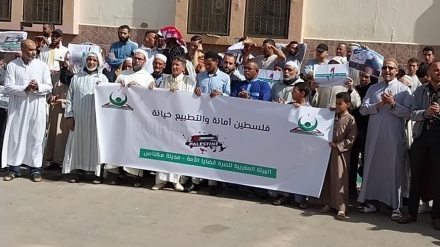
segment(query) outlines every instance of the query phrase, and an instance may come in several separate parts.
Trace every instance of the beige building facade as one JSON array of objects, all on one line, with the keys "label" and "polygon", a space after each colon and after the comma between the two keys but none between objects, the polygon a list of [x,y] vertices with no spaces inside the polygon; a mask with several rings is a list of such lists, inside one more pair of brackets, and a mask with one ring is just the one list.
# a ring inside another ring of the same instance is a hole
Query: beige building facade
[{"label": "beige building facade", "polygon": [[306,42],[309,46],[308,57],[313,56],[313,49],[319,43],[324,42],[329,44],[331,54],[339,42],[356,42],[365,44],[387,57],[396,57],[401,63],[412,57],[420,57],[423,46],[430,45],[440,49],[440,29],[436,28],[437,14],[440,10],[440,1],[430,0],[308,0],[137,0],[0,0],[0,30],[19,30],[21,22],[32,23],[32,27],[24,27],[31,37],[42,32],[42,23],[51,22],[66,33],[65,42],[93,42],[107,49],[111,43],[117,40],[117,27],[124,24],[133,27],[132,39],[141,44],[145,30],[156,30],[167,25],[175,25],[188,41],[192,35],[198,34],[202,35],[205,49],[214,49],[218,51],[225,51],[226,47],[242,36],[249,36],[260,45],[265,38],[272,38],[278,42],[287,43],[293,40]]}]

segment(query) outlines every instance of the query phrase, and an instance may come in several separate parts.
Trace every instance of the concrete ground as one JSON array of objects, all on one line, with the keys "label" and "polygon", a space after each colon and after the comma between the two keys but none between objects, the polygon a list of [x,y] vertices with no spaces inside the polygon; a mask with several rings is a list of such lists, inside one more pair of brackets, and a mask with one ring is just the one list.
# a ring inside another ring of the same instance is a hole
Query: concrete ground
[{"label": "concrete ground", "polygon": [[179,193],[167,190],[157,191],[148,190],[154,182],[150,176],[144,189],[127,186],[93,185],[89,183],[69,184],[62,175],[53,172],[44,174],[45,180],[40,183],[33,183],[25,177],[9,182],[0,181],[0,247],[83,247],[147,247],[151,246],[168,247],[196,247],[201,246],[218,247],[248,247],[333,246],[440,246],[440,232],[433,229],[428,215],[422,215],[416,223],[403,226],[391,221],[387,212],[369,214],[351,213],[350,218],[345,222],[336,221],[333,216],[320,214],[316,208],[301,210],[290,205],[278,207],[272,206],[269,202],[249,199],[244,192],[211,197],[203,191],[198,194]]}]

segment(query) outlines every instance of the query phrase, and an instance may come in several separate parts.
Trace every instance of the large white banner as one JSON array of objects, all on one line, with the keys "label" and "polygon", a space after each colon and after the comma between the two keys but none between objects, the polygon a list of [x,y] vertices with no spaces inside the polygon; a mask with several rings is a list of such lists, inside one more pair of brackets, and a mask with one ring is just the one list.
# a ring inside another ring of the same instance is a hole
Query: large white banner
[{"label": "large white banner", "polygon": [[100,84],[96,89],[96,105],[98,132],[102,162],[155,171],[170,172],[197,177],[313,196],[319,196],[327,167],[330,152],[329,141],[332,137],[334,113],[328,110],[308,107],[295,108],[289,105],[219,96],[214,98],[204,95],[199,97],[192,93],[157,89],[152,90],[135,86],[124,88],[117,84]]}]

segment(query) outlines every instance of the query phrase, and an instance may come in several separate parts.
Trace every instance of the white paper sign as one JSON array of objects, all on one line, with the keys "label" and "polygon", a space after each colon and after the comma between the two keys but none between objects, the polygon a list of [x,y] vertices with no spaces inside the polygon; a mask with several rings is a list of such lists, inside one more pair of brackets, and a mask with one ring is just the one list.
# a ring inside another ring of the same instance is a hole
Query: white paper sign
[{"label": "white paper sign", "polygon": [[102,162],[147,170],[169,172],[196,177],[300,194],[312,196],[319,196],[327,168],[330,152],[329,142],[332,138],[334,113],[327,109],[304,107],[297,108],[287,105],[228,97],[219,97],[211,98],[208,93],[198,97],[194,93],[159,89],[151,90],[136,86],[121,89],[120,85],[110,83],[97,86],[95,93],[99,145]]},{"label": "white paper sign", "polygon": [[69,54],[69,59],[70,63],[75,65],[82,66],[83,66],[83,60],[84,56],[90,52],[95,52],[100,55],[100,50],[101,50],[100,46],[92,44],[74,44],[70,43],[68,46]]},{"label": "white paper sign", "polygon": [[279,71],[270,70],[260,69],[258,74],[258,78],[259,80],[268,82],[271,87],[272,85],[272,84],[280,80],[283,80],[283,72]]},{"label": "white paper sign", "polygon": [[345,81],[349,74],[348,64],[326,64],[324,65],[314,65],[314,70],[313,68],[314,75],[314,79],[317,84],[318,82],[320,86],[328,87],[332,86],[343,85]]},{"label": "white paper sign", "polygon": [[21,42],[27,38],[27,32],[17,31],[9,31],[7,32],[0,32],[0,52],[20,52],[21,50]]}]

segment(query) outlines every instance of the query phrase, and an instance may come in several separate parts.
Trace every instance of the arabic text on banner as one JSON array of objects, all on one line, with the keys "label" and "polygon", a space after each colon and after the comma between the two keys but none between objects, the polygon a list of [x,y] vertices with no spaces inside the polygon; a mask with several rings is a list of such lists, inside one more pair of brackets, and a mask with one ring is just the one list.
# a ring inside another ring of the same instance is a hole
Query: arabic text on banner
[{"label": "arabic text on banner", "polygon": [[99,143],[102,162],[141,169],[174,173],[197,177],[313,196],[319,196],[327,168],[330,152],[329,141],[332,137],[334,114],[331,110],[308,107],[295,108],[288,105],[226,97],[211,98],[207,95],[197,96],[192,93],[157,89],[151,90],[135,86],[123,88],[116,84],[101,84],[97,87],[95,95]]}]

